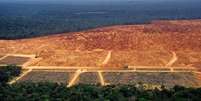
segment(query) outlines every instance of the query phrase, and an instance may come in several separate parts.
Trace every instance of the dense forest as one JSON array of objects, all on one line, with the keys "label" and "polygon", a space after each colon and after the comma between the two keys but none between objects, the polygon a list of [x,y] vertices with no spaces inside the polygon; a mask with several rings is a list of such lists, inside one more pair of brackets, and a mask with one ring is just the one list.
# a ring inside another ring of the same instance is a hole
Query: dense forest
[{"label": "dense forest", "polygon": [[105,86],[103,87],[99,85],[79,85],[68,88],[65,85],[53,83],[18,83],[10,85],[6,83],[15,76],[19,76],[21,69],[20,67],[12,66],[7,66],[5,67],[0,67],[0,100],[3,101],[200,101],[201,97],[201,88],[187,88],[179,86],[175,86],[175,87],[170,89],[166,89],[166,87],[162,86],[159,90],[158,88],[149,90],[145,89],[143,85],[138,84],[138,86],[134,85],[115,85]]},{"label": "dense forest", "polygon": [[166,19],[197,19],[201,18],[201,12],[200,0],[192,0],[194,1],[176,2],[178,1],[170,2],[146,2],[140,1],[109,4],[88,4],[90,5],[85,4],[81,5],[82,4],[70,4],[64,3],[64,4],[30,3],[12,3],[0,2],[0,39],[10,39],[25,38],[34,37],[52,34],[58,33],[65,32],[79,31],[98,27],[105,26],[124,24],[133,24],[148,23],[153,20]]}]

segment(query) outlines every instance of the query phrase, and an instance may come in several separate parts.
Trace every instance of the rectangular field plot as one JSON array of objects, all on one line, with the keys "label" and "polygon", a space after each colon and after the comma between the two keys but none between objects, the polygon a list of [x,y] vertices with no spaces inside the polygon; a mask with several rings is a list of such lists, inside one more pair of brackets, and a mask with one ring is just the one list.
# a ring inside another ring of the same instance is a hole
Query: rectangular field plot
[{"label": "rectangular field plot", "polygon": [[91,85],[95,84],[99,84],[100,82],[98,75],[98,73],[96,72],[87,72],[80,74],[80,75],[77,81],[77,84],[93,84]]},{"label": "rectangular field plot", "polygon": [[3,65],[22,65],[30,60],[30,58],[28,57],[24,57],[12,56],[8,56],[4,58],[5,59],[0,60],[0,64]]},{"label": "rectangular field plot", "polygon": [[124,72],[126,73],[120,72],[104,72],[106,73],[102,73],[105,80],[105,82],[106,82],[113,85],[120,84],[135,84],[136,83],[135,78],[136,80],[136,73],[130,72]]},{"label": "rectangular field plot", "polygon": [[200,83],[196,77],[193,73],[143,73],[125,72],[107,72],[103,73],[103,75],[104,78],[106,83],[108,83],[112,85],[121,84],[126,84],[130,85],[138,83],[148,84],[159,85],[165,85],[167,87],[172,87],[176,85],[178,85],[190,87],[199,86],[200,84]]},{"label": "rectangular field plot", "polygon": [[87,66],[88,67],[99,66],[105,58],[106,55],[107,57],[107,52],[103,51],[98,52],[94,51],[84,52],[86,51],[81,52],[69,51],[57,51],[56,50],[57,54],[50,55],[44,54],[46,55],[42,56],[43,59],[36,64],[34,65],[39,66],[69,66],[83,67]]},{"label": "rectangular field plot", "polygon": [[49,82],[58,83],[65,84],[69,83],[69,82],[73,76],[74,72],[61,72],[45,71],[33,71],[31,72],[16,82],[36,82],[34,83],[39,82]]},{"label": "rectangular field plot", "polygon": [[167,62],[168,64],[169,59],[173,56],[170,53],[166,52],[149,51],[139,51],[141,52],[137,51],[116,51],[112,52],[112,55],[110,60],[107,65],[110,67],[123,67],[128,65],[131,66],[164,66]]}]

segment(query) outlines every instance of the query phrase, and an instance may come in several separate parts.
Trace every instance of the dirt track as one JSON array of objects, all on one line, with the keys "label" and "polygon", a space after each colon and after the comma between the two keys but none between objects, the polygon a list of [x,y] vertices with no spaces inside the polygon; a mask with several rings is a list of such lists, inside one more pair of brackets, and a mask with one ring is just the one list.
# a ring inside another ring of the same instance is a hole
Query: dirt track
[{"label": "dirt track", "polygon": [[70,87],[74,85],[77,79],[82,72],[81,70],[77,70],[74,75],[74,76],[70,82],[67,86],[68,87]]},{"label": "dirt track", "polygon": [[104,80],[104,78],[101,71],[98,71],[98,73],[100,80],[101,85],[105,86],[104,85],[106,84]]},{"label": "dirt track", "polygon": [[166,67],[171,67],[178,59],[178,58],[175,52],[172,52],[173,56],[171,60],[166,64]]},{"label": "dirt track", "polygon": [[112,51],[109,51],[105,59],[101,65],[103,66],[107,64],[109,61],[111,57]]}]

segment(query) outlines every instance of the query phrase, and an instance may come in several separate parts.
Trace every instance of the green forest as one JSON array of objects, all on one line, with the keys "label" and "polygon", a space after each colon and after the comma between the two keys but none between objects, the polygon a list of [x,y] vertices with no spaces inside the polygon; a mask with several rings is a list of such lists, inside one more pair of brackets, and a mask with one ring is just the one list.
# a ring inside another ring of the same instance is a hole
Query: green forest
[{"label": "green forest", "polygon": [[148,90],[144,89],[143,85],[137,87],[134,85],[112,85],[108,86],[92,85],[84,85],[82,84],[67,88],[66,85],[59,84],[53,83],[16,83],[11,85],[7,84],[8,81],[15,77],[20,75],[21,71],[21,67],[13,66],[3,66],[5,67],[0,67],[0,97],[1,101],[200,101],[201,97],[201,88],[187,88],[180,86],[176,86],[170,89],[165,89],[167,88],[163,86],[162,85],[160,89],[156,88],[151,90]]},{"label": "green forest", "polygon": [[60,33],[67,32],[72,32],[81,31],[94,28],[108,26],[116,25],[133,24],[141,24],[148,23],[154,20],[167,20],[172,19],[170,20],[179,19],[197,19],[201,18],[200,8],[201,10],[200,0],[185,2],[173,2],[175,3],[169,2],[164,3],[162,2],[145,2],[140,0],[137,2],[130,2],[107,4],[80,5],[61,4],[33,3],[26,4],[22,3],[0,3],[0,39],[10,39],[29,38],[43,36]]}]

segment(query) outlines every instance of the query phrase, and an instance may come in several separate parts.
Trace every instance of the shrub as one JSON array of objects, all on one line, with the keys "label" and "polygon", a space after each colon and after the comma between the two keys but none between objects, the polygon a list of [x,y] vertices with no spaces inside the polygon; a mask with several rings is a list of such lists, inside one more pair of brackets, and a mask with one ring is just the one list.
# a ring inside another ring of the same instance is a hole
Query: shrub
[{"label": "shrub", "polygon": [[8,81],[14,77],[19,76],[21,73],[21,67],[16,66],[12,65],[8,65],[10,66],[1,66],[0,69],[0,83],[3,84],[7,83]]}]

